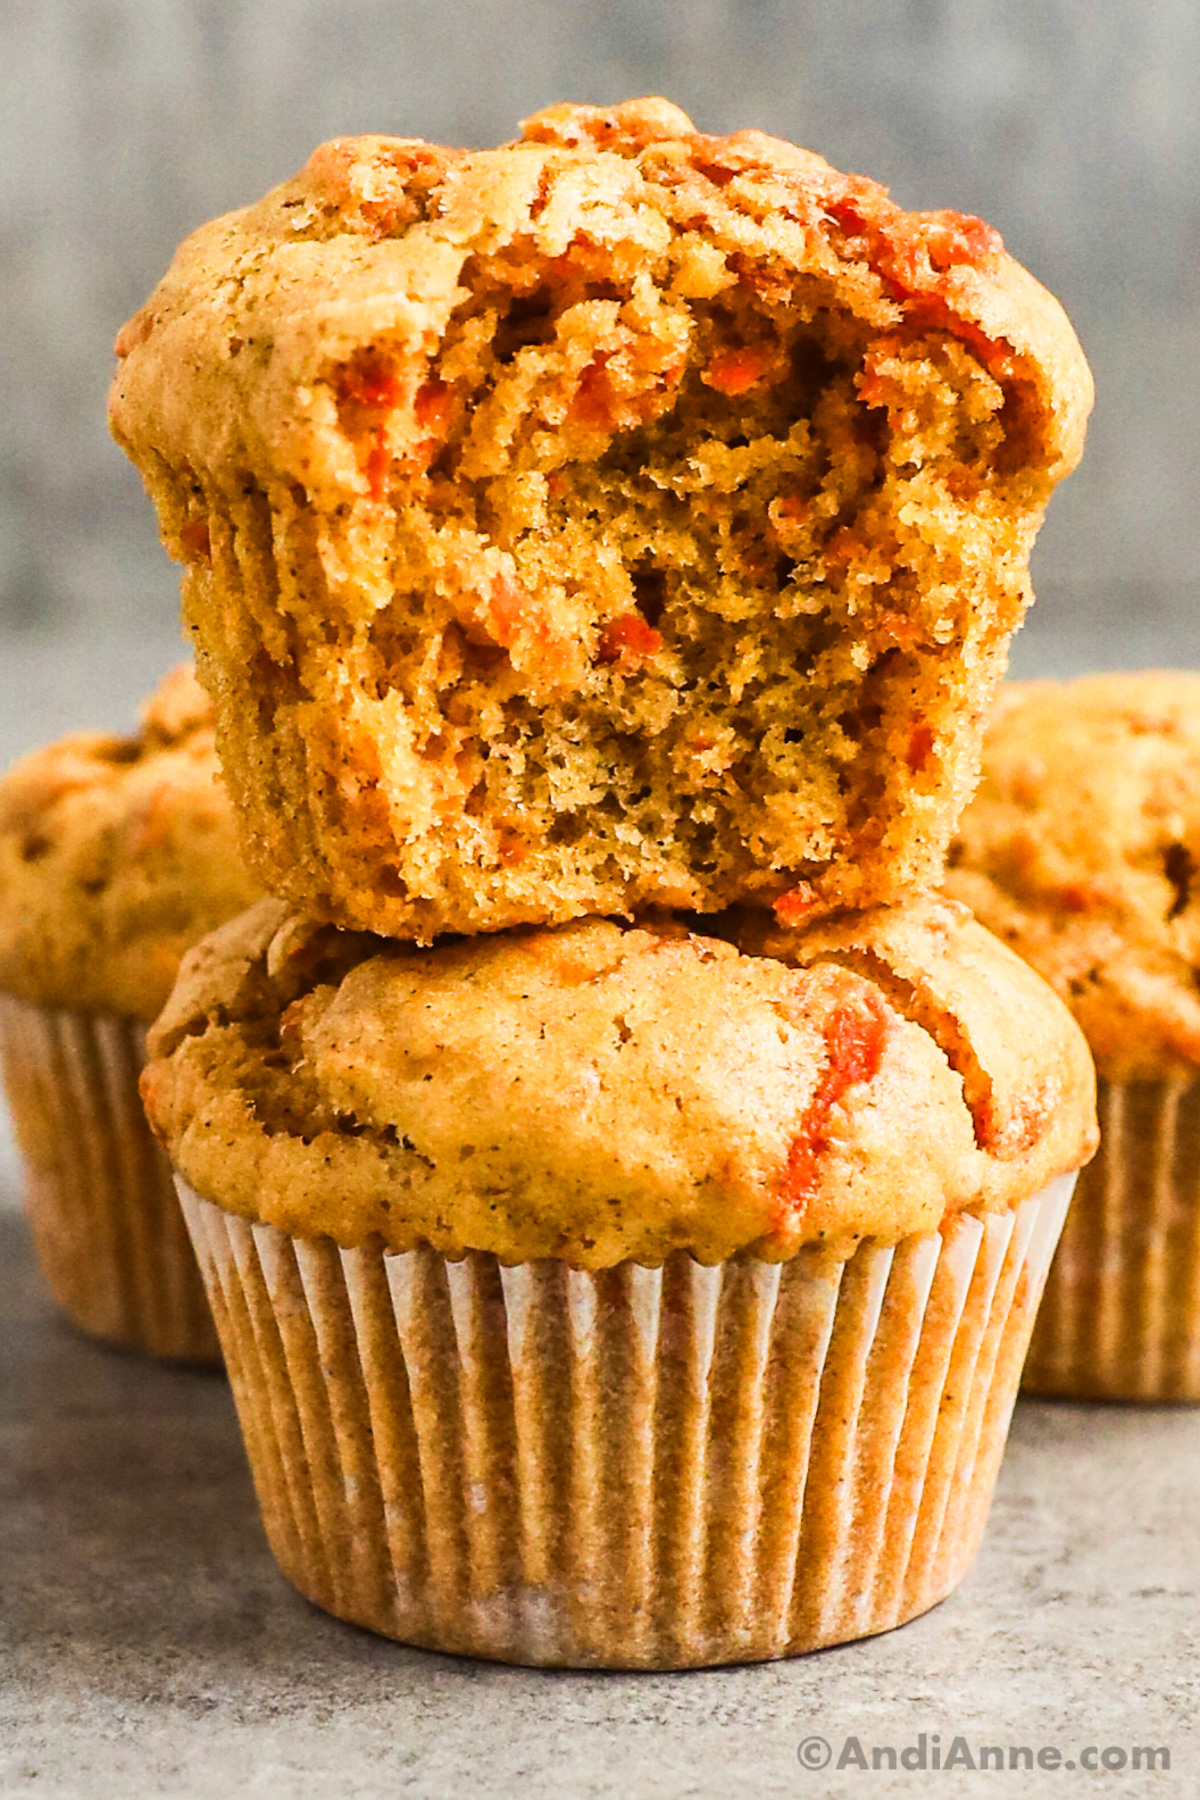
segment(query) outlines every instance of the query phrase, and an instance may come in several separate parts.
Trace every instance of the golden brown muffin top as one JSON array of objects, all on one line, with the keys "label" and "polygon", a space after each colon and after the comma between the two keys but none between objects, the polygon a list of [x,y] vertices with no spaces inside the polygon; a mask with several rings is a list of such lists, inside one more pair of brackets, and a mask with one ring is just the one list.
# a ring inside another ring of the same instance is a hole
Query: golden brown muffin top
[{"label": "golden brown muffin top", "polygon": [[1003,691],[986,736],[983,784],[960,824],[946,887],[1042,974],[1068,1002],[1089,1039],[1100,1074],[1113,1081],[1195,1075],[1200,1060],[1200,672],[1140,671],[1086,676],[1071,682],[1014,684]]},{"label": "golden brown muffin top", "polygon": [[219,782],[210,703],[185,665],[169,674],[144,707],[137,737],[78,733],[23,757],[0,781],[0,986],[35,1005],[154,1018],[171,989],[183,952],[201,936],[256,900],[261,892],[239,862],[230,804]]},{"label": "golden brown muffin top", "polygon": [[[608,108],[563,104],[526,120],[521,140],[490,151],[453,150],[420,140],[369,136],[333,140],[319,147],[301,173],[249,207],[214,220],[185,239],[159,289],[119,334],[110,419],[120,442],[153,444],[172,461],[186,455],[200,468],[245,465],[303,485],[317,503],[380,492],[389,457],[424,463],[452,422],[454,371],[443,369],[434,393],[423,384],[426,366],[456,309],[469,306],[479,258],[528,264],[531,295],[546,272],[573,276],[585,305],[606,306],[588,280],[618,279],[680,247],[672,286],[677,300],[706,297],[738,283],[738,255],[760,288],[771,266],[838,278],[842,302],[877,326],[954,334],[1005,386],[1025,426],[1018,454],[1031,471],[1057,479],[1077,463],[1093,393],[1087,364],[1061,307],[1003,248],[999,234],[979,219],[951,211],[906,213],[872,179],[837,172],[819,156],[752,129],[720,138],[697,132],[686,114],[663,99],[649,97]],[[683,314],[656,346],[639,319],[612,320],[612,344],[593,365],[578,400],[604,432],[668,406],[686,354]],[[765,377],[733,348],[709,379],[729,393],[742,394]],[[903,410],[905,377],[886,361],[904,352],[899,338],[879,348],[875,376],[893,409]],[[534,306],[527,340],[514,335],[512,353],[537,340]],[[359,413],[378,430],[347,430]],[[562,424],[548,394],[546,427]],[[488,458],[483,436],[467,457]],[[639,348],[656,366],[638,367]]]},{"label": "golden brown muffin top", "polygon": [[426,1241],[445,1254],[490,1250],[509,1262],[549,1256],[592,1269],[631,1259],[655,1265],[679,1247],[710,1263],[747,1249],[778,1260],[817,1240],[846,1254],[863,1235],[887,1242],[936,1227],[948,1211],[1010,1208],[1091,1155],[1095,1142],[1093,1070],[1081,1034],[1050,988],[952,902],[927,896],[797,933],[749,921],[727,923],[754,951],[666,920],[627,929],[606,920],[454,941],[430,950],[305,922],[268,900],[196,946],[151,1037],[143,1093],[152,1124],[188,1183],[226,1208],[303,1235],[326,1233],[348,1246],[377,1234],[394,1250]]}]

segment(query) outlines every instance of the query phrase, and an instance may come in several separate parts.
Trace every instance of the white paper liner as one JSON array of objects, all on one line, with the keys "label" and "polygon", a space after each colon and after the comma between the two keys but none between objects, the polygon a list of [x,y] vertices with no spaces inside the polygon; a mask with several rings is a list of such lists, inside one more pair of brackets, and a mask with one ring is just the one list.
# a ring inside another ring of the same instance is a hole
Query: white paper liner
[{"label": "white paper liner", "polygon": [[1098,1156],[1080,1175],[1076,1195],[1050,1272],[1023,1381],[1030,1393],[1107,1400],[1200,1401],[1200,1081],[1178,1081],[1097,1084],[1101,1140]]},{"label": "white paper liner", "polygon": [[665,1668],[779,1657],[885,1630],[929,1608],[952,1590],[975,1553],[984,1525],[1034,1314],[1074,1181],[1067,1175],[1012,1213],[963,1217],[886,1250],[865,1245],[847,1262],[813,1248],[780,1265],[742,1257],[712,1268],[676,1253],[661,1270],[630,1265],[591,1275],[546,1260],[507,1268],[483,1253],[452,1262],[425,1248],[398,1255],[298,1238],[221,1210],[178,1183],[216,1317],[270,1543],[286,1575],[318,1606],[408,1643],[528,1664]]},{"label": "white paper liner", "polygon": [[219,1345],[166,1160],[150,1132],[140,1102],[137,1081],[145,1060],[145,1028],[133,1019],[41,1008],[0,992],[0,1057],[26,1171],[25,1201],[36,1252],[52,1296],[77,1326],[100,1339],[165,1357],[208,1362],[220,1361]]}]

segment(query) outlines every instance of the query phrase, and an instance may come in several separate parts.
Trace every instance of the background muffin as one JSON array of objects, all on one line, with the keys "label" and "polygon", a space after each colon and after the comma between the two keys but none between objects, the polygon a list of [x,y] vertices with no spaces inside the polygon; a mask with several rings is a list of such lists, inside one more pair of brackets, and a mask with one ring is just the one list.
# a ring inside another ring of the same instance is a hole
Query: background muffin
[{"label": "background muffin", "polygon": [[0,1049],[16,1132],[27,1167],[27,1205],[37,1249],[51,1290],[73,1321],[100,1337],[167,1355],[213,1358],[217,1344],[165,1164],[144,1123],[137,1091],[146,1025],[162,1006],[189,944],[259,896],[240,863],[229,803],[218,781],[210,704],[187,668],[170,674],[147,704],[137,738],[80,734],[28,755],[0,781]]},{"label": "background muffin", "polygon": [[168,548],[187,565],[183,600],[202,678],[216,697],[225,772],[248,825],[247,852],[269,886],[343,924],[418,938],[658,904],[709,910],[746,898],[781,902],[789,919],[814,906],[867,903],[933,879],[976,768],[980,720],[1028,596],[1027,555],[1048,494],[1078,458],[1092,389],[1064,314],[981,221],[952,213],[904,214],[877,185],[758,132],[706,138],[676,108],[652,99],[613,108],[555,107],[529,120],[521,143],[475,154],[383,137],[333,141],[262,202],[193,233],[149,303],[121,333],[110,418],[157,502]]},{"label": "background muffin", "polygon": [[946,886],[1057,987],[1084,1028],[1097,1063],[1102,1136],[1100,1154],[1080,1181],[1031,1348],[1025,1384],[1037,1391],[1107,1398],[1200,1399],[1200,1203],[1195,1174],[1200,1146],[1200,889],[1200,673],[1146,671],[1086,677],[1068,684],[1028,683],[1005,689],[987,734],[983,784],[962,821]]},{"label": "background muffin", "polygon": [[1092,1066],[1079,1031],[1045,984],[951,903],[923,898],[807,933],[777,933],[768,955],[664,921],[629,931],[602,919],[424,950],[300,921],[269,900],[197,946],[152,1034],[143,1090],[150,1119],[170,1150],[216,1314],[270,1540],[288,1577],[323,1607],[407,1641],[521,1661],[669,1666],[781,1655],[887,1628],[941,1599],[962,1574],[981,1533],[1028,1333],[1074,1169],[1094,1145]]}]

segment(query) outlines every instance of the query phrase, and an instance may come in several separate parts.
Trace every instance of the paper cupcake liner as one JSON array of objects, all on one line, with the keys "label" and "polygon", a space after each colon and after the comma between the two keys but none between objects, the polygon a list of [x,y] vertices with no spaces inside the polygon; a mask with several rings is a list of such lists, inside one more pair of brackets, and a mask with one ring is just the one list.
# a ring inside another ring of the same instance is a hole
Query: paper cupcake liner
[{"label": "paper cupcake liner", "polygon": [[1077,1191],[1049,1277],[1025,1372],[1024,1386],[1031,1393],[1089,1399],[1157,1401],[1200,1400],[1200,1081],[1098,1084],[1101,1143],[1097,1157],[1080,1175]]},{"label": "paper cupcake liner", "polygon": [[180,1184],[180,1195],[212,1301],[269,1540],[286,1575],[310,1600],[336,1615],[411,1644],[528,1664],[665,1668],[780,1657],[882,1631],[921,1613],[951,1592],[975,1553],[984,1525],[1035,1310],[1072,1187],[1066,1176],[1010,1214],[963,1217],[888,1249],[863,1246],[846,1262],[813,1248],[780,1265],[742,1257],[712,1268],[677,1253],[660,1269],[628,1264],[594,1275],[547,1261],[508,1267],[481,1253],[452,1262],[426,1248],[398,1255],[299,1238],[225,1212]]},{"label": "paper cupcake liner", "polygon": [[151,1134],[139,1101],[138,1078],[145,1059],[144,1026],[132,1019],[41,1008],[0,992],[0,1053],[17,1137],[26,1165],[26,1206],[37,1256],[54,1299],[76,1326],[103,1340],[172,1359],[219,1362],[220,1348],[166,1160]]}]

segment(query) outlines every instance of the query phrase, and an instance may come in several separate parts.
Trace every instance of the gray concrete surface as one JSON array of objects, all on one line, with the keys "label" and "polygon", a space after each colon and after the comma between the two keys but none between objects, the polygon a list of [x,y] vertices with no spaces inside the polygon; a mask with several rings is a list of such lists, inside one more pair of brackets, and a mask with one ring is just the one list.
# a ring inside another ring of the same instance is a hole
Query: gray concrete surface
[{"label": "gray concrete surface", "polygon": [[[1200,1790],[1200,1731],[1195,1718],[1200,1599],[1200,1411],[1091,1409],[1021,1403],[984,1551],[959,1593],[928,1617],[885,1637],[789,1663],[669,1676],[548,1674],[459,1661],[397,1647],[317,1614],[276,1573],[259,1527],[228,1391],[221,1379],[149,1365],[80,1340],[52,1314],[33,1269],[21,1220],[0,1214],[0,1572],[0,1791],[7,1800],[137,1800],[162,1794],[188,1800],[496,1796],[683,1800],[683,1796],[969,1796],[984,1793],[1195,1796]],[[921,1732],[946,1755],[960,1734],[976,1759],[981,1745],[1059,1750],[1064,1766],[1052,1773],[836,1769],[852,1736],[869,1760],[875,1748],[916,1749]],[[1086,1748],[1130,1755],[1135,1745],[1167,1748],[1170,1771],[1084,1774],[1078,1763]],[[817,1736],[831,1747],[824,1771],[802,1768],[797,1748]]]}]

